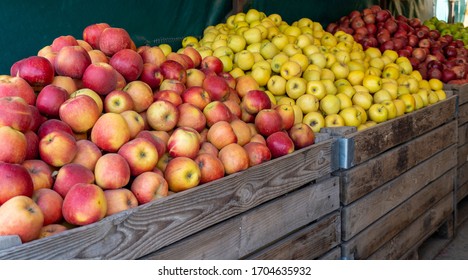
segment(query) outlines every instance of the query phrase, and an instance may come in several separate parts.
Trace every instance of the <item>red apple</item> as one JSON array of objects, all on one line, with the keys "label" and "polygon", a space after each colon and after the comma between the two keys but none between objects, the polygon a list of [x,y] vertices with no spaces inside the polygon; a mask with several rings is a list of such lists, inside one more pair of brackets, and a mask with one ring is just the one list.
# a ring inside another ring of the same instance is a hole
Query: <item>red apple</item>
[{"label": "red apple", "polygon": [[123,116],[127,123],[128,127],[130,131],[130,138],[132,139],[141,131],[145,129],[145,121],[142,116],[142,115],[132,110],[128,110],[121,113],[119,113]]},{"label": "red apple", "polygon": [[41,114],[50,118],[59,118],[59,109],[62,104],[68,99],[69,95],[67,91],[63,88],[52,84],[50,84],[41,89],[38,95],[37,94],[36,104],[35,104],[37,108]]},{"label": "red apple", "polygon": [[208,76],[204,79],[202,87],[207,91],[210,96],[211,100],[223,101],[227,99],[227,97],[229,94],[229,86],[225,79],[221,77],[217,76]]},{"label": "red apple", "polygon": [[10,75],[20,77],[27,81],[36,91],[38,91],[48,84],[52,83],[55,74],[53,66],[48,59],[40,56],[32,56],[25,58],[18,61],[13,64],[10,69]]},{"label": "red apple", "polygon": [[63,36],[56,37],[52,42],[51,47],[51,51],[55,52],[59,52],[63,47],[72,46],[78,46],[78,42],[74,36],[70,35],[61,35]]},{"label": "red apple", "polygon": [[178,106],[182,104],[183,102],[181,95],[176,92],[173,90],[159,90],[153,93],[153,101],[155,101],[164,100],[169,102],[176,106]]},{"label": "red apple", "polygon": [[[137,134],[135,138],[144,138],[148,140],[155,146],[158,153],[158,157],[162,156],[166,151],[166,143],[164,139],[154,133],[156,131],[144,130]],[[169,136],[167,136],[168,140]]]},{"label": "red apple", "polygon": [[134,208],[138,206],[138,201],[134,194],[130,190],[125,188],[119,189],[113,189],[105,190],[104,193],[107,203],[107,208],[106,217],[129,209]]},{"label": "red apple", "polygon": [[193,68],[193,61],[187,56],[181,53],[173,52],[171,52],[166,55],[166,59],[175,61],[181,64],[184,68],[186,70],[190,68]]},{"label": "red apple", "polygon": [[164,177],[168,184],[169,190],[173,192],[178,192],[190,189],[199,185],[201,177],[201,173],[200,169],[198,165],[193,159],[186,157],[180,156],[182,157],[176,157],[172,159],[168,162],[166,167],[164,171]]},{"label": "red apple", "polygon": [[232,100],[227,100],[222,102],[227,106],[231,113],[232,117],[232,119],[236,118],[241,119],[242,117],[242,109],[240,105],[240,100],[239,102]]},{"label": "red apple", "polygon": [[96,50],[99,46],[99,38],[103,30],[110,27],[111,26],[107,23],[97,23],[89,25],[88,26],[84,28],[82,35],[84,40],[90,44]]},{"label": "red apple", "polygon": [[130,95],[126,92],[122,90],[114,90],[105,96],[103,103],[104,107],[104,112],[122,113],[122,112],[130,110],[133,110],[134,106],[134,104],[133,100]]},{"label": "red apple", "polygon": [[139,78],[142,81],[146,83],[154,90],[158,89],[162,82],[164,78],[161,72],[159,67],[155,64],[151,63],[144,63],[143,66],[142,71]]},{"label": "red apple", "polygon": [[209,129],[207,133],[207,140],[215,146],[219,150],[228,145],[232,143],[237,143],[238,139],[235,133],[233,128],[229,122],[221,120],[213,124]]},{"label": "red apple", "polygon": [[34,190],[32,197],[33,201],[38,205],[41,210],[44,217],[43,226],[47,225],[61,222],[62,218],[62,208],[63,200],[62,196],[53,190],[45,188]]},{"label": "red apple", "polygon": [[76,155],[77,151],[76,141],[74,137],[67,133],[63,131],[54,131],[49,133],[40,139],[39,146],[39,150],[40,158],[49,164],[55,167],[60,167],[66,164],[71,162]]},{"label": "red apple", "polygon": [[123,88],[123,91],[127,92],[131,97],[133,101],[134,105],[134,111],[139,113],[147,110],[149,106],[153,103],[153,92],[150,86],[144,82],[139,80],[134,81],[130,82]]},{"label": "red apple", "polygon": [[53,190],[60,194],[64,198],[72,186],[78,183],[94,183],[95,178],[94,177],[94,173],[83,165],[75,163],[70,163],[64,165],[58,170],[53,187]]},{"label": "red apple", "polygon": [[17,130],[24,132],[30,129],[32,120],[32,116],[31,111],[28,104],[20,97],[16,97],[0,97],[0,126],[9,126]]},{"label": "red apple", "polygon": [[98,159],[96,163],[94,172],[95,176],[95,183],[99,186],[105,190],[110,189],[118,189],[124,187],[129,183],[131,176],[130,166],[123,156],[117,153],[107,153]]},{"label": "red apple", "polygon": [[315,143],[315,135],[312,129],[306,124],[302,123],[298,123],[293,126],[288,132],[289,135],[294,144],[295,149],[300,149],[311,145]]},{"label": "red apple", "polygon": [[74,134],[70,126],[61,120],[57,119],[49,119],[40,125],[37,131],[37,134],[39,138],[40,139],[44,138],[43,137],[51,132],[56,131],[62,131],[67,133],[72,136],[74,136]]},{"label": "red apple", "polygon": [[231,143],[222,148],[219,152],[218,157],[222,162],[225,169],[225,174],[231,174],[245,170],[249,167],[249,157],[247,151],[243,147],[236,143]]},{"label": "red apple", "polygon": [[80,226],[90,224],[98,221],[105,217],[107,210],[107,202],[104,195],[104,191],[99,186],[92,184],[78,183],[71,188],[64,199],[62,209],[64,220],[73,225],[78,225]]},{"label": "red apple", "polygon": [[200,66],[202,59],[202,58],[198,50],[197,51],[194,47],[186,46],[181,52],[189,57],[190,57],[193,63],[193,67],[196,68]]},{"label": "red apple", "polygon": [[141,174],[136,177],[133,181],[130,188],[131,191],[135,196],[139,204],[144,204],[159,198],[166,197],[168,194],[168,184],[166,180],[162,175],[155,172],[148,171]]},{"label": "red apple", "polygon": [[108,152],[117,152],[120,147],[124,144],[129,141],[131,137],[130,130],[126,121],[122,115],[115,113],[104,113],[96,122],[91,131],[90,140],[94,143],[101,149]]},{"label": "red apple", "polygon": [[200,65],[200,69],[207,69],[212,71],[216,74],[218,74],[222,72],[223,70],[223,64],[221,60],[217,57],[212,55],[208,55],[203,58]]},{"label": "red apple", "polygon": [[201,153],[195,158],[195,162],[198,164],[201,174],[200,183],[205,183],[213,181],[218,179],[224,177],[224,168],[223,164],[219,158],[215,155],[208,153]]},{"label": "red apple", "polygon": [[109,64],[123,76],[128,83],[137,79],[138,79],[143,69],[143,60],[139,54],[135,51],[131,49],[122,49],[114,54],[109,60]]},{"label": "red apple", "polygon": [[220,101],[211,101],[211,102],[207,104],[203,110],[203,112],[205,115],[207,122],[207,126],[210,127],[214,124],[220,121],[224,121],[229,122],[232,120],[232,114],[228,107],[222,102]]},{"label": "red apple", "polygon": [[80,46],[65,46],[58,52],[54,62],[54,68],[57,74],[64,76],[68,76],[75,79],[81,79],[86,69],[91,63],[91,59],[88,53],[85,49]]},{"label": "red apple", "polygon": [[27,104],[31,105],[35,105],[36,101],[36,95],[33,88],[29,84],[27,81],[20,77],[14,77],[7,75],[0,75],[0,97],[21,97]]},{"label": "red apple", "polygon": [[61,224],[48,224],[50,225],[42,226],[38,237],[38,239],[39,239],[51,236],[65,231],[69,229],[65,226]]},{"label": "red apple", "polygon": [[270,99],[266,93],[262,90],[252,90],[248,92],[247,93],[242,99],[241,107],[245,109],[247,113],[252,114],[256,114],[260,111],[264,109],[270,109],[272,105]]},{"label": "red apple", "polygon": [[21,165],[27,170],[31,177],[35,191],[36,190],[44,188],[50,189],[53,186],[54,180],[52,176],[52,168],[48,164],[41,160],[37,159],[33,159],[29,160],[25,160]]},{"label": "red apple", "polygon": [[155,130],[167,131],[171,131],[177,124],[179,116],[179,111],[175,105],[168,101],[163,100],[159,100],[151,104],[147,111],[147,120],[151,128]]},{"label": "red apple", "polygon": [[17,164],[13,164],[2,162],[0,162],[0,175],[2,179],[0,182],[0,205],[4,204],[8,200],[16,196],[24,195],[25,196],[31,197],[33,192],[34,188],[33,182],[30,175],[26,168],[21,165]]},{"label": "red apple", "polygon": [[177,127],[189,127],[194,129],[200,133],[206,126],[206,118],[203,112],[197,107],[189,103],[181,103],[177,108],[179,112],[179,116],[177,124]]},{"label": "red apple", "polygon": [[212,101],[210,96],[206,90],[203,87],[199,86],[194,86],[187,88],[181,95],[182,100],[184,103],[188,103],[193,105],[197,107],[201,110],[203,110],[207,104],[211,102]]},{"label": "red apple", "polygon": [[59,111],[59,115],[61,120],[66,123],[71,127],[74,132],[78,133],[82,133],[87,131],[92,128],[101,115],[102,112],[100,111],[98,106],[94,99],[87,95],[77,95],[76,97],[72,97],[67,100],[60,106]]},{"label": "red apple", "polygon": [[171,157],[186,157],[194,159],[198,153],[200,146],[200,135],[195,129],[187,127],[179,127],[174,130],[169,139],[167,144],[167,148],[168,152]]},{"label": "red apple", "polygon": [[72,163],[80,164],[92,171],[94,171],[95,165],[97,161],[102,155],[102,153],[95,143],[87,139],[81,139],[76,142],[77,146],[77,153],[73,160],[72,159]]},{"label": "red apple", "polygon": [[30,130],[29,130],[24,133],[24,135],[26,139],[27,147],[25,160],[34,159],[38,158],[39,154],[39,138],[35,132]]},{"label": "red apple", "polygon": [[103,29],[99,37],[98,44],[100,50],[104,52],[107,56],[112,57],[114,54],[123,49],[131,49],[132,40],[130,36],[126,30],[122,28],[114,27],[110,27]]},{"label": "red apple", "polygon": [[158,152],[156,148],[151,141],[144,138],[136,138],[126,143],[119,149],[118,154],[122,156],[127,162],[130,168],[131,174],[133,176],[137,176],[144,172],[149,171],[155,168],[158,161]]},{"label": "red apple", "polygon": [[250,142],[243,146],[243,147],[246,151],[248,155],[249,159],[249,167],[254,166],[270,160],[271,158],[271,152],[267,146],[265,144],[257,142]]},{"label": "red apple", "polygon": [[273,109],[264,109],[260,111],[259,111],[255,118],[255,124],[259,133],[266,137],[274,133],[282,130],[283,122],[280,114],[277,110]]},{"label": "red apple", "polygon": [[153,46],[146,48],[142,49],[139,53],[140,54],[142,58],[144,63],[150,63],[155,65],[159,67],[163,62],[167,60],[165,55],[162,49],[158,46]]},{"label": "red apple", "polygon": [[42,212],[36,203],[29,197],[21,195],[12,198],[0,206],[0,236],[11,235],[18,235],[23,243],[38,239],[44,219]]},{"label": "red apple", "polygon": [[0,146],[0,162],[21,164],[26,158],[27,150],[27,139],[23,133],[8,126],[0,126],[0,143],[3,143]]},{"label": "red apple", "polygon": [[186,81],[186,87],[189,88],[193,86],[197,86],[201,87],[205,78],[205,73],[201,70],[196,68],[186,69],[187,76]]},{"label": "red apple", "polygon": [[160,70],[165,80],[166,79],[172,79],[180,81],[185,84],[187,76],[184,66],[177,62],[173,60],[167,60],[160,64]]},{"label": "red apple", "polygon": [[88,66],[84,72],[82,78],[83,86],[92,90],[96,92],[101,95],[105,95],[109,93],[117,88],[117,76],[116,71],[110,64],[104,63],[93,63]]},{"label": "red apple", "polygon": [[294,143],[287,133],[283,131],[279,131],[272,134],[266,138],[267,147],[271,150],[272,158],[277,158],[291,153],[294,152],[295,146],[294,148]]}]

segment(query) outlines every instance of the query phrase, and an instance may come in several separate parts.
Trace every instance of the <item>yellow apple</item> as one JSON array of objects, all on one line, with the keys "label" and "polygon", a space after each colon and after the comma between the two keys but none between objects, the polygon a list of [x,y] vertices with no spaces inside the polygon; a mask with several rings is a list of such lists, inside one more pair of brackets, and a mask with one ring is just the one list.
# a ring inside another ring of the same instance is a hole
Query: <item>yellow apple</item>
[{"label": "yellow apple", "polygon": [[337,88],[334,83],[333,80],[326,79],[322,79],[322,82],[325,87],[327,94],[333,95],[337,93]]},{"label": "yellow apple", "polygon": [[234,34],[230,34],[232,35],[228,35],[227,42],[227,46],[234,52],[239,52],[245,49],[246,45],[246,41],[244,37],[240,35]]},{"label": "yellow apple", "polygon": [[441,90],[436,90],[434,91],[437,95],[439,101],[444,100],[447,98],[446,93],[443,89],[439,89]]},{"label": "yellow apple", "polygon": [[374,93],[373,97],[374,103],[381,103],[384,101],[390,101],[393,99],[389,92],[385,89],[382,89]]},{"label": "yellow apple", "polygon": [[413,96],[415,103],[415,108],[413,109],[418,110],[424,107],[424,103],[420,95],[416,93],[412,93],[411,95]]},{"label": "yellow apple", "polygon": [[242,34],[247,44],[249,44],[249,45],[257,42],[261,42],[262,38],[262,34],[260,29],[258,28],[253,27],[246,30]]},{"label": "yellow apple", "polygon": [[381,78],[379,76],[371,75],[367,75],[363,78],[362,85],[368,89],[370,93],[374,93],[380,90],[382,86]]},{"label": "yellow apple", "polygon": [[313,44],[313,40],[308,36],[306,34],[302,34],[302,30],[301,29],[301,34],[299,34],[296,38],[294,43],[299,47],[302,49],[306,46]]},{"label": "yellow apple", "polygon": [[234,60],[235,64],[241,69],[245,71],[250,70],[255,62],[254,56],[251,52],[247,50],[244,50],[236,54]]},{"label": "yellow apple", "polygon": [[303,118],[302,122],[306,124],[316,133],[320,132],[321,128],[325,127],[325,119],[322,113],[318,112],[311,112],[303,116]]},{"label": "yellow apple", "polygon": [[366,56],[370,58],[379,57],[383,56],[382,55],[382,54],[379,48],[374,47],[370,47],[368,48],[364,51]]},{"label": "yellow apple", "polygon": [[328,47],[332,47],[336,45],[337,43],[337,38],[332,34],[328,32],[324,32],[320,40],[321,44],[322,45]]},{"label": "yellow apple", "polygon": [[345,108],[352,107],[353,103],[351,98],[347,95],[344,93],[338,93],[337,92],[336,97],[338,97],[340,101],[340,110],[343,110]]},{"label": "yellow apple", "polygon": [[306,88],[306,93],[312,95],[314,95],[319,100],[323,99],[327,94],[327,91],[323,82],[324,81],[318,80],[316,81],[307,81]]},{"label": "yellow apple", "polygon": [[267,83],[267,88],[273,95],[277,96],[284,95],[286,92],[286,78],[285,80],[282,76],[276,75],[271,75]]},{"label": "yellow apple", "polygon": [[404,101],[400,99],[394,99],[393,102],[395,106],[396,110],[396,116],[398,117],[404,115],[406,111],[406,105]]},{"label": "yellow apple", "polygon": [[356,109],[359,113],[359,118],[361,119],[361,123],[363,124],[367,121],[368,117],[367,118],[367,113],[361,106],[354,104],[353,107],[356,108]]},{"label": "yellow apple", "polygon": [[296,99],[296,105],[298,105],[301,109],[304,115],[310,112],[318,111],[319,110],[320,100],[315,96],[311,94],[303,94],[303,95]]},{"label": "yellow apple", "polygon": [[336,61],[338,62],[333,63],[330,68],[335,75],[335,79],[345,79],[347,78],[350,71],[348,65],[345,63],[340,62]]},{"label": "yellow apple", "polygon": [[287,95],[284,95],[280,96],[275,96],[275,98],[277,101],[277,105],[285,104],[294,105],[295,105],[295,99],[293,99],[287,96]]},{"label": "yellow apple", "polygon": [[414,111],[415,109],[416,104],[414,103],[416,102],[413,96],[409,93],[406,93],[399,96],[398,95],[398,99],[402,100],[405,104],[405,113],[409,113]]},{"label": "yellow apple", "polygon": [[327,68],[323,68],[321,72],[321,80],[329,80],[333,82],[335,81],[335,75],[332,70],[331,70]]},{"label": "yellow apple", "polygon": [[369,119],[377,123],[379,123],[384,122],[388,120],[388,112],[386,107],[382,104],[372,104],[368,111],[368,113]]},{"label": "yellow apple", "polygon": [[339,86],[338,89],[337,94],[341,93],[344,94],[350,98],[352,98],[356,92],[356,88],[355,90],[354,86],[348,85],[341,85],[343,86]]},{"label": "yellow apple", "polygon": [[289,44],[289,40],[287,35],[280,33],[272,38],[271,41],[280,51],[283,50],[286,45]]},{"label": "yellow apple", "polygon": [[381,57],[375,57],[370,59],[369,64],[372,67],[374,67],[378,69],[383,70],[385,65],[385,64]]},{"label": "yellow apple", "polygon": [[382,57],[383,56],[389,57],[392,62],[393,62],[399,57],[398,53],[394,50],[386,49],[388,50],[386,50],[382,53]]},{"label": "yellow apple", "polygon": [[345,123],[346,126],[354,126],[356,127],[362,124],[361,116],[361,112],[360,112],[354,107],[349,107],[340,111],[339,114],[343,119]]},{"label": "yellow apple", "polygon": [[298,46],[293,43],[287,43],[289,44],[285,45],[283,49],[281,50],[285,53],[290,57],[296,54],[301,53],[302,53],[302,49],[298,47]]},{"label": "yellow apple", "polygon": [[291,61],[287,60],[289,61],[284,62],[281,67],[279,72],[281,76],[287,80],[289,80],[295,77],[300,77],[302,73],[301,68],[301,67],[297,62]]},{"label": "yellow apple", "polygon": [[362,82],[365,76],[365,74],[363,70],[351,70],[353,71],[349,71],[347,78],[351,85],[362,85]]},{"label": "yellow apple", "polygon": [[320,52],[316,52],[307,56],[308,60],[309,60],[310,64],[316,65],[323,69],[324,68],[326,67],[327,63],[326,56]]},{"label": "yellow apple", "polygon": [[307,81],[304,79],[300,77],[293,77],[288,80],[287,78],[286,87],[286,94],[291,98],[296,100],[298,98],[302,95],[306,93],[307,85]]},{"label": "yellow apple", "polygon": [[290,56],[289,60],[297,63],[301,66],[301,70],[302,72],[306,70],[306,69],[309,64],[309,60],[307,56],[301,53],[298,53],[291,56]]},{"label": "yellow apple", "polygon": [[289,56],[283,52],[281,52],[279,53],[273,57],[270,63],[272,71],[276,73],[280,73],[282,65],[286,62],[289,61]]},{"label": "yellow apple", "polygon": [[428,94],[428,100],[429,104],[434,104],[438,102],[439,101],[439,97],[438,96],[435,92],[436,91],[430,91]]},{"label": "yellow apple", "polygon": [[323,113],[325,115],[337,114],[340,110],[340,99],[335,95],[327,95],[321,99],[320,102],[320,109]]},{"label": "yellow apple", "polygon": [[438,79],[432,78],[428,80],[429,85],[431,90],[435,91],[437,90],[441,90],[443,89],[443,85],[442,81],[441,81]]},{"label": "yellow apple", "polygon": [[397,85],[393,83],[382,83],[382,89],[388,90],[387,91],[390,95],[392,99],[396,99],[398,95],[398,85]]},{"label": "yellow apple", "polygon": [[266,59],[270,59],[277,55],[280,51],[278,47],[276,45],[269,41],[264,41],[266,42],[262,42],[260,48],[259,52],[265,60]]},{"label": "yellow apple", "polygon": [[336,113],[334,114],[326,115],[325,118],[325,127],[340,127],[345,126],[345,122],[344,118],[340,115]]},{"label": "yellow apple", "polygon": [[305,80],[310,81],[316,81],[321,80],[321,71],[315,70],[310,70],[306,69],[302,74],[302,76]]},{"label": "yellow apple", "polygon": [[364,92],[357,92],[353,95],[352,100],[354,105],[355,104],[361,106],[364,110],[368,110],[373,103],[373,97],[370,93]]},{"label": "yellow apple", "polygon": [[334,54],[330,52],[325,52],[324,55],[326,59],[326,63],[325,67],[329,69],[337,60]]},{"label": "yellow apple", "polygon": [[306,46],[302,48],[302,53],[309,57],[310,60],[310,55],[314,54],[315,53],[320,53],[320,50],[318,46],[314,44],[313,44]]},{"label": "yellow apple", "polygon": [[387,117],[389,120],[395,118],[397,115],[397,109],[393,100],[386,100],[381,103],[387,110]]},{"label": "yellow apple", "polygon": [[420,88],[417,93],[421,98],[423,102],[423,106],[425,107],[429,105],[428,90],[424,88]]}]

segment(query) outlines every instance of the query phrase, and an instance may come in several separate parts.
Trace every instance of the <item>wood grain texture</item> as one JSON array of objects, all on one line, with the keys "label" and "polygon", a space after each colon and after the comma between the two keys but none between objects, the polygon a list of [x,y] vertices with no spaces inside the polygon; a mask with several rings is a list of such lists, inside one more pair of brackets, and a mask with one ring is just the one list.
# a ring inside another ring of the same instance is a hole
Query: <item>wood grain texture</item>
[{"label": "wood grain texture", "polygon": [[347,241],[361,231],[423,188],[428,184],[443,174],[456,166],[456,156],[457,148],[455,144],[442,151],[398,177],[351,204],[342,208],[342,240]]},{"label": "wood grain texture", "polygon": [[210,183],[145,204],[133,209],[110,216],[97,223],[73,229],[60,234],[0,251],[0,258],[5,259],[136,259],[148,254],[222,221],[239,214],[329,174],[337,168],[334,159],[334,140],[327,140],[285,156],[228,176]]},{"label": "wood grain texture", "polygon": [[352,168],[346,170],[338,171],[341,181],[341,204],[347,205],[376,189],[385,183],[399,176],[416,165],[429,158],[453,144],[457,141],[456,133],[457,125],[456,121],[452,121],[415,139],[396,147]]},{"label": "wood grain texture", "polygon": [[457,155],[458,161],[458,166],[460,167],[468,162],[468,143],[461,146],[459,146],[458,149],[458,157]]},{"label": "wood grain texture", "polygon": [[468,123],[467,123],[460,125],[459,123],[458,134],[458,144],[459,146],[463,146],[463,145],[468,143]]},{"label": "wood grain texture", "polygon": [[458,95],[459,100],[459,104],[463,104],[468,102],[468,84],[459,85],[453,84],[444,84],[444,89],[448,94],[451,93]]},{"label": "wood grain texture", "polygon": [[410,198],[366,228],[350,240],[342,243],[342,250],[343,256],[349,259],[366,259],[379,248],[407,227],[421,215],[427,211],[448,194],[453,194],[456,176],[456,172],[454,168],[430,183]]},{"label": "wood grain texture", "polygon": [[341,252],[342,250],[340,246],[338,246],[336,247],[325,254],[319,257],[318,260],[341,260],[342,258],[342,254]]},{"label": "wood grain texture", "polygon": [[372,128],[357,132],[346,137],[354,140],[354,152],[347,156],[351,157],[351,166],[360,164],[400,144],[404,143],[425,133],[445,123],[455,119],[456,111],[456,106],[457,96],[452,96],[436,104],[421,109],[410,114],[407,114],[380,124]]},{"label": "wood grain texture", "polygon": [[[466,175],[468,172],[468,164],[464,166],[464,170],[463,173],[459,172],[458,175],[458,185],[456,189],[456,202],[458,203],[462,200],[468,197],[468,175]],[[460,177],[463,179],[465,179],[463,183],[460,182]]]},{"label": "wood grain texture", "polygon": [[[308,184],[304,187],[270,201],[188,237],[180,241],[148,255],[143,259],[241,259],[278,240],[334,211],[339,208],[339,182],[337,177],[331,177],[318,183]],[[339,243],[340,235],[335,238],[335,243]]]},{"label": "wood grain texture", "polygon": [[368,259],[391,260],[395,260],[404,257],[407,253],[411,252],[417,248],[442,225],[448,219],[453,215],[453,194],[449,193],[432,208],[421,216],[397,235],[371,255]]},{"label": "wood grain texture", "polygon": [[283,239],[252,255],[247,257],[247,259],[266,260],[313,260],[325,254],[332,249],[339,245],[340,241],[340,227],[341,221],[339,212],[337,211],[295,232]]},{"label": "wood grain texture", "polygon": [[[458,117],[459,125],[460,125],[464,124],[468,122],[468,103],[464,103],[464,104],[459,105],[458,112]],[[466,94],[467,96],[468,94],[468,93]]]}]

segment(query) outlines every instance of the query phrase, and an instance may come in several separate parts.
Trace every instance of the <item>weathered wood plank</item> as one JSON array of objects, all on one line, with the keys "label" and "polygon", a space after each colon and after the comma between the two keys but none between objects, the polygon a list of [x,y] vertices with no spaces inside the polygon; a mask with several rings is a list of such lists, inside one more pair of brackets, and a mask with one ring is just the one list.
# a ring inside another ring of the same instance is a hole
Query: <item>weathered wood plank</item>
[{"label": "weathered wood plank", "polygon": [[184,238],[217,223],[244,212],[261,204],[307,184],[336,170],[334,140],[328,140],[297,151],[291,154],[225,177],[210,183],[145,204],[133,209],[110,216],[97,223],[69,230],[63,233],[0,251],[0,258],[11,259],[135,259],[148,254]]},{"label": "weathered wood plank", "polygon": [[400,144],[404,143],[425,133],[441,125],[454,119],[456,114],[456,105],[457,97],[454,95],[438,103],[421,109],[410,114],[407,114],[380,124],[372,128],[357,132],[346,137],[350,141],[354,142],[354,148],[348,156],[349,157],[350,167],[360,164],[367,160],[376,156]]},{"label": "weathered wood plank", "polygon": [[458,166],[460,167],[467,163],[468,161],[468,143],[461,146],[459,146],[458,149]]},{"label": "weathered wood plank", "polygon": [[416,249],[443,224],[453,213],[453,194],[449,193],[432,208],[421,216],[388,242],[381,247],[367,259],[385,259],[390,260],[399,259],[405,256],[405,254]]},{"label": "weathered wood plank", "polygon": [[455,231],[457,232],[459,228],[464,222],[468,220],[468,197],[466,197],[460,201],[456,204],[456,208],[455,223],[454,221],[455,227]]},{"label": "weathered wood plank", "polygon": [[437,179],[429,184],[400,205],[366,228],[350,240],[342,243],[342,252],[343,256],[349,259],[365,259],[383,245],[413,222],[417,218],[429,209],[448,194],[453,192],[455,183],[456,173],[455,169],[453,168]]},{"label": "weathered wood plank", "polygon": [[339,182],[337,177],[332,177],[319,183],[311,184],[292,192],[265,203],[257,207],[188,237],[180,241],[148,255],[143,259],[239,259],[278,239],[282,238],[292,232],[338,209],[339,205]]},{"label": "weathered wood plank", "polygon": [[[457,203],[464,199],[464,198],[468,197],[468,174],[467,176],[468,170],[468,164],[466,164],[463,168],[463,173],[459,168],[458,175],[458,180],[457,178],[458,185],[456,189],[456,201]],[[461,182],[461,180],[462,179],[465,181]]]},{"label": "weathered wood plank", "polygon": [[[459,125],[460,125],[464,124],[468,122],[468,103],[464,103],[464,104],[459,105],[458,114],[458,119]],[[468,94],[468,93],[466,94],[467,96]]]},{"label": "weathered wood plank", "polygon": [[341,250],[342,251],[340,246],[338,246],[336,247],[325,254],[318,258],[318,260],[341,260],[342,258]]},{"label": "weathered wood plank", "polygon": [[341,179],[341,204],[347,205],[370,192],[376,189],[385,183],[399,176],[421,162],[431,157],[435,154],[453,144],[457,142],[456,133],[457,126],[456,121],[452,121],[402,145],[394,148],[363,163],[349,169],[337,172]]},{"label": "weathered wood plank", "polygon": [[459,85],[453,84],[444,84],[444,90],[446,90],[446,92],[451,92],[459,97],[459,104],[463,104],[468,102],[468,84]]},{"label": "weathered wood plank", "polygon": [[467,123],[460,125],[459,123],[458,134],[458,142],[459,146],[463,146],[464,144],[468,143],[468,123]]},{"label": "weathered wood plank", "polygon": [[365,228],[397,206],[426,186],[429,183],[456,166],[456,156],[457,148],[455,144],[440,152],[431,158],[421,163],[402,175],[387,183],[360,199],[342,208],[342,239],[347,241]]},{"label": "weathered wood plank", "polygon": [[248,257],[245,259],[270,260],[309,260],[316,259],[340,244],[340,225],[341,221],[339,212],[337,211],[311,224],[300,230]]}]

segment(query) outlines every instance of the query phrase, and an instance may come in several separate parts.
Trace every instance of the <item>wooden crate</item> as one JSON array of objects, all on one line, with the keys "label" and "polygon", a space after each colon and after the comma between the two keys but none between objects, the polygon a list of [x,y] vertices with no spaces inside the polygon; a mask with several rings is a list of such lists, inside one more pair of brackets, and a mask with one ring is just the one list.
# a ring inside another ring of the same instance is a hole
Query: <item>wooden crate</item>
[{"label": "wooden crate", "polygon": [[20,245],[0,250],[0,259],[138,259],[205,229],[256,207],[266,202],[288,193],[318,179],[328,176],[338,168],[336,143],[336,139],[329,139],[285,156],[228,176],[210,183],[145,204],[133,209],[116,214],[93,224],[75,228],[47,238],[36,240]]},{"label": "wooden crate", "polygon": [[340,242],[339,185],[338,177],[329,177],[315,183],[308,184],[301,188],[256,207],[250,210],[204,230],[144,257],[144,259],[281,259],[312,259],[320,256],[337,246]]},{"label": "wooden crate", "polygon": [[[449,96],[447,100],[363,131],[343,135],[338,140],[340,144],[340,170],[336,172],[340,178],[342,211],[341,215],[342,223],[342,258],[347,259],[360,259],[375,258],[394,259],[403,257],[417,245],[416,237],[418,242],[427,238],[440,227],[439,220],[432,223],[415,237],[404,241],[399,239],[404,237],[403,232],[427,212],[433,211],[440,201],[450,196],[453,203],[454,189],[457,175],[458,127],[456,116],[456,96]],[[444,220],[449,219],[453,213],[453,204],[450,213],[442,215]],[[403,246],[392,248],[391,243],[406,242]],[[383,249],[390,245],[391,249]]]},{"label": "wooden crate", "polygon": [[465,215],[457,215],[460,207],[460,203],[464,198],[468,197],[468,84],[464,84],[462,85],[445,85],[445,89],[452,91],[458,97],[457,108],[458,130],[458,162],[457,166],[458,172],[454,203],[456,204],[455,210],[456,214],[455,221],[455,226],[457,227],[465,221]]}]

